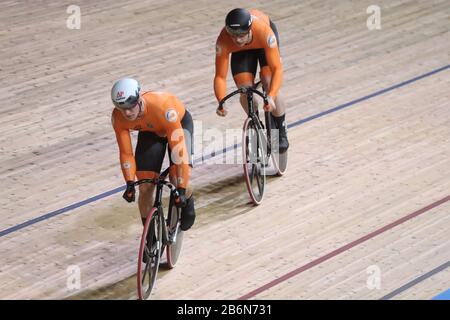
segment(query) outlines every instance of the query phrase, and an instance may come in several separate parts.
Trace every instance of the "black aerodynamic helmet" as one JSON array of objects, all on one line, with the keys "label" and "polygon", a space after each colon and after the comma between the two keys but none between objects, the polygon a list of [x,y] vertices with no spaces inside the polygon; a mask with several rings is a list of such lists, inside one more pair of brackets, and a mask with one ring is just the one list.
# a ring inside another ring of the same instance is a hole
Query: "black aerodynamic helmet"
[{"label": "black aerodynamic helmet", "polygon": [[237,8],[230,11],[227,15],[225,21],[226,29],[229,34],[234,35],[241,35],[249,32],[252,24],[252,17],[249,11],[245,9],[241,8]]}]

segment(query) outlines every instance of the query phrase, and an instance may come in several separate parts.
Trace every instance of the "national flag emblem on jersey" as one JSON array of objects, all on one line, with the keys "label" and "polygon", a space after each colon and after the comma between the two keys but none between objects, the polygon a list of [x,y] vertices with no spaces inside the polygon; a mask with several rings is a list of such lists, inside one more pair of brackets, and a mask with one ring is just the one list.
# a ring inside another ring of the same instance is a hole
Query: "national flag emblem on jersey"
[{"label": "national flag emblem on jersey", "polygon": [[277,45],[276,37],[273,35],[269,35],[267,39],[268,46],[271,48],[275,48]]},{"label": "national flag emblem on jersey", "polygon": [[166,113],[166,120],[169,122],[175,122],[177,121],[177,117],[178,115],[176,111],[177,110],[172,109],[168,109],[168,111]]}]

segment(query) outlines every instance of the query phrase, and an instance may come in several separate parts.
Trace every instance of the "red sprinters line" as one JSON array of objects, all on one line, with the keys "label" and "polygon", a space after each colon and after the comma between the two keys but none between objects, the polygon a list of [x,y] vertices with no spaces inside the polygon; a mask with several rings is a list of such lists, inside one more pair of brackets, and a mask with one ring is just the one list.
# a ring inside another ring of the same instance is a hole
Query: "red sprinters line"
[{"label": "red sprinters line", "polygon": [[379,229],[356,240],[312,261],[311,262],[280,277],[246,294],[237,300],[244,300],[249,299],[264,291],[265,291],[297,275],[321,263],[366,241],[409,220],[414,218],[446,202],[450,200],[450,195],[429,205],[389,224]]}]

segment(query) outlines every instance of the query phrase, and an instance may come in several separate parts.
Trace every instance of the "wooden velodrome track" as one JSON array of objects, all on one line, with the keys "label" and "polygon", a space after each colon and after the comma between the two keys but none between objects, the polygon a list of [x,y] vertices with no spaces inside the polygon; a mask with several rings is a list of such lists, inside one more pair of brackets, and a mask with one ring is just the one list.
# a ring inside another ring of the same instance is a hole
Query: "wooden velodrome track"
[{"label": "wooden velodrome track", "polygon": [[[251,6],[268,13],[278,26],[285,74],[282,92],[286,101],[290,140],[289,169],[283,178],[270,178],[262,206],[250,206],[240,165],[200,163],[195,167],[192,182],[196,189],[197,222],[186,235],[181,256],[174,270],[161,268],[152,299],[430,299],[450,288],[450,66],[450,4],[448,0],[422,1],[393,0],[376,2],[381,8],[381,30],[368,30],[366,10],[374,1],[254,1]],[[121,197],[123,182],[118,160],[118,150],[110,121],[111,106],[109,94],[113,82],[124,75],[138,78],[147,90],[168,91],[178,95],[195,117],[197,134],[212,129],[241,128],[245,116],[236,99],[229,107],[230,114],[224,119],[215,116],[216,104],[212,88],[215,42],[227,12],[243,2],[125,0],[82,1],[75,3],[81,7],[81,30],[70,30],[66,26],[68,4],[52,1],[3,1],[0,16],[0,96],[1,100],[0,173],[2,183],[0,235],[0,299],[136,299],[136,264],[141,225],[136,204],[127,204]],[[77,266],[81,273],[80,290],[67,287],[69,267]],[[197,146],[196,159],[208,153]],[[378,286],[371,286],[374,267]]]}]

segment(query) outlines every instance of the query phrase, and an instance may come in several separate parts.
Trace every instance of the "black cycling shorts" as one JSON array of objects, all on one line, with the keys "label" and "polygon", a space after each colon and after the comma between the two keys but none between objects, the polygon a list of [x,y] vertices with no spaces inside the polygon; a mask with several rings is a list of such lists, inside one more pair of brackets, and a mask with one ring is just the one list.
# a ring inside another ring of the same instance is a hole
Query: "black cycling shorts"
[{"label": "black cycling shorts", "polygon": [[[236,52],[231,54],[231,65],[232,75],[234,76],[237,74],[244,72],[248,72],[253,74],[253,76],[256,76],[258,61],[261,68],[268,65],[265,55],[265,50],[261,48],[262,49],[254,49]],[[274,23],[270,21],[271,28],[275,35],[279,50],[280,46],[279,37],[277,29]]]},{"label": "black cycling shorts", "polygon": [[[165,156],[166,148],[168,141],[166,137],[159,137],[156,133],[147,131],[140,131],[138,135],[137,143],[135,152],[135,156],[137,171],[152,171],[160,174],[162,165]],[[183,118],[181,121],[182,128],[184,129],[185,141],[188,153],[190,166],[192,167],[193,147],[193,120],[191,114],[186,110]],[[171,150],[169,146],[168,150],[170,166],[174,164],[171,157]]]}]

